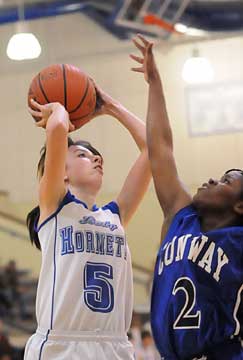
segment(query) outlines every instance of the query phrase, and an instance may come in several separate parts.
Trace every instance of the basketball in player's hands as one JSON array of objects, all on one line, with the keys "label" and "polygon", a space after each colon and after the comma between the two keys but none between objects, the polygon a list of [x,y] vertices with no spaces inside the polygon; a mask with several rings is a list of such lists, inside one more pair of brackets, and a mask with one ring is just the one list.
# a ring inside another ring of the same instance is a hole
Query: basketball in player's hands
[{"label": "basketball in player's hands", "polygon": [[[44,104],[54,102],[59,102],[65,107],[69,114],[70,121],[72,122],[76,129],[80,127],[90,120],[90,116],[94,113],[96,106],[96,90],[93,81],[89,78],[87,74],[75,66],[66,64],[57,64],[46,67],[42,70],[33,78],[29,88],[28,97],[28,105],[32,108],[30,100],[32,98],[40,104]],[[35,117],[36,122],[40,120]]]}]

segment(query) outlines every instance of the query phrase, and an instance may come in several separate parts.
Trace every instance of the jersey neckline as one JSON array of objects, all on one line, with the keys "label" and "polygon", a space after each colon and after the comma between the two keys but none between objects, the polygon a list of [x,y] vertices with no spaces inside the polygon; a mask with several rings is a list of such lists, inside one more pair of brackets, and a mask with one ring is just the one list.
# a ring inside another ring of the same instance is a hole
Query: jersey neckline
[{"label": "jersey neckline", "polygon": [[172,222],[178,218],[184,218],[187,216],[195,216],[197,219],[197,224],[199,232],[203,235],[212,234],[216,232],[223,232],[228,231],[228,232],[232,231],[242,233],[243,231],[243,226],[229,226],[218,228],[212,229],[208,231],[204,231],[202,230],[199,218],[198,212],[194,205],[192,204],[190,204],[186,206],[177,211],[172,220]]},{"label": "jersey neckline", "polygon": [[82,201],[77,198],[72,194],[71,194],[70,190],[68,190],[65,195],[63,199],[58,207],[55,212],[54,212],[47,217],[42,223],[38,225],[39,217],[36,220],[34,226],[35,231],[38,233],[43,226],[52,218],[56,216],[66,204],[73,202],[83,205],[88,211],[93,212],[97,211],[101,208],[98,207],[94,204],[92,208],[93,209],[89,209],[86,203]]},{"label": "jersey neckline", "polygon": [[96,204],[94,204],[90,210],[87,205],[84,201],[83,201],[79,199],[76,197],[74,196],[76,195],[71,194],[70,190],[68,190],[64,198],[67,196],[73,197],[72,198],[74,202],[82,204],[86,209],[92,212],[95,211],[99,210],[99,206],[98,208]]},{"label": "jersey neckline", "polygon": [[74,202],[78,204],[80,204],[86,209],[92,213],[92,212],[96,212],[100,210],[104,210],[108,209],[113,213],[117,214],[120,219],[120,214],[119,207],[116,202],[112,201],[108,204],[102,207],[98,207],[94,204],[92,208],[93,209],[89,209],[86,203],[82,201],[77,198],[68,190],[60,204],[56,210],[56,211],[51,214],[39,225],[38,226],[39,217],[35,220],[34,229],[37,233],[38,233],[43,226],[51,219],[57,215],[62,209],[63,207],[69,203]]}]

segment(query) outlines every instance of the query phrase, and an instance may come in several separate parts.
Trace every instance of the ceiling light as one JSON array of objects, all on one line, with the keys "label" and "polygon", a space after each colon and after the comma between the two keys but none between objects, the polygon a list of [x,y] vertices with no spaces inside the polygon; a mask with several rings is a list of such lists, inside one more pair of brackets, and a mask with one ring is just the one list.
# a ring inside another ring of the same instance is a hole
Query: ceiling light
[{"label": "ceiling light", "polygon": [[31,33],[18,33],[13,35],[9,41],[7,48],[7,54],[10,59],[15,60],[24,60],[38,58],[41,52],[41,47],[37,38]]},{"label": "ceiling light", "polygon": [[211,64],[208,59],[200,56],[197,50],[194,50],[193,55],[191,58],[187,59],[183,67],[182,73],[182,77],[184,81],[190,84],[207,83],[212,81],[214,77],[214,71]]},{"label": "ceiling light", "polygon": [[176,23],[174,27],[177,32],[182,33],[187,33],[188,27],[185,25],[180,23]]},{"label": "ceiling light", "polygon": [[191,27],[188,27],[187,25],[180,23],[176,23],[174,27],[176,31],[182,34],[185,34],[189,36],[204,36],[208,33],[206,31],[199,29]]},{"label": "ceiling light", "polygon": [[6,52],[8,57],[12,60],[25,60],[38,58],[41,52],[41,47],[39,42],[35,35],[29,32],[27,24],[24,18],[24,3],[21,1],[18,7],[18,16],[19,20],[16,25],[16,32],[10,39],[8,43]]},{"label": "ceiling light", "polygon": [[190,36],[205,36],[207,35],[207,31],[195,28],[189,27],[188,28],[186,32],[187,35]]}]

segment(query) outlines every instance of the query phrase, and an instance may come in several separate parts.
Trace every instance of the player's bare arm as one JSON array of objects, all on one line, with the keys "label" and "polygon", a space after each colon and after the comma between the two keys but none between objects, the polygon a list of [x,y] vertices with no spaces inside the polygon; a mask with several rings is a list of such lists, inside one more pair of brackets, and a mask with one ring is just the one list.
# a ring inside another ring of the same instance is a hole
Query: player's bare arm
[{"label": "player's bare arm", "polygon": [[97,114],[100,115],[104,114],[109,115],[118,120],[129,132],[133,138],[140,152],[140,154],[130,170],[127,176],[120,192],[118,195],[116,200],[119,206],[121,219],[123,226],[126,226],[132,217],[140,203],[148,187],[151,177],[151,172],[148,157],[148,153],[146,139],[146,130],[144,122],[128,110],[118,101],[114,99],[95,84],[96,89],[99,97],[100,106],[97,110]]},{"label": "player's bare arm", "polygon": [[146,131],[145,124],[137,117],[120,104],[114,102],[113,107],[112,114],[129,132],[133,138],[140,152],[139,156],[132,166],[127,176],[120,192],[118,195],[117,200],[120,210],[121,217],[123,225],[126,226],[132,217],[141,201],[148,187],[151,178],[151,174],[146,139]]},{"label": "player's bare arm", "polygon": [[69,119],[68,113],[62,105],[58,103],[52,103],[44,105],[40,105],[36,101],[32,100],[32,104],[36,110],[29,108],[29,112],[34,116],[41,119],[35,124],[39,127],[42,127],[46,129],[46,157],[43,177],[40,182],[39,193],[39,202],[41,213],[40,218],[40,222],[50,215],[51,213],[55,211],[66,192],[64,180],[65,170],[65,164],[67,149],[67,136],[69,131],[73,131],[74,127]]},{"label": "player's bare arm", "polygon": [[173,150],[173,143],[172,132],[167,112],[164,94],[162,84],[159,73],[156,66],[152,50],[153,44],[140,35],[138,35],[138,39],[133,39],[134,45],[140,50],[142,56],[131,55],[131,58],[141,65],[131,69],[134,71],[143,73],[145,78],[149,85],[149,93],[147,117],[147,140],[152,173],[156,191],[162,209],[166,219],[170,220],[177,211],[191,203],[192,199],[184,187],[178,176]]}]

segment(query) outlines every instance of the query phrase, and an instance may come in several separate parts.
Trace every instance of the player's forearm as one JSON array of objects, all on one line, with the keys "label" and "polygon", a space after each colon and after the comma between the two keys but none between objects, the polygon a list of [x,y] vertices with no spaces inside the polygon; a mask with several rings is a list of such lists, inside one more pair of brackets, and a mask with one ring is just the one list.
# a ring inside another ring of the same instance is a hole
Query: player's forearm
[{"label": "player's forearm", "polygon": [[141,119],[140,119],[128,110],[122,105],[118,103],[114,105],[113,106],[110,114],[114,117],[129,131],[137,145],[140,150],[141,151],[146,149],[147,148],[146,137],[146,130],[145,125]]},{"label": "player's forearm", "polygon": [[156,152],[156,149],[158,149],[158,144],[160,144],[160,148],[163,145],[172,149],[170,150],[173,151],[173,144],[172,133],[167,112],[165,99],[162,84],[159,75],[150,81],[149,86],[149,97],[148,101],[147,122],[147,140],[150,153]]}]

